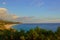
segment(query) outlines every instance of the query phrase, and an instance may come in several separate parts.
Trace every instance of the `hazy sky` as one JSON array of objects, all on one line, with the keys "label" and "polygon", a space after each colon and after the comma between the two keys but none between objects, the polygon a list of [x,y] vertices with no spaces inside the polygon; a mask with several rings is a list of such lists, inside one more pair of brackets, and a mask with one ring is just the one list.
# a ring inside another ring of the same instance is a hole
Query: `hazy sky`
[{"label": "hazy sky", "polygon": [[42,18],[49,18],[53,19],[51,18],[60,19],[60,0],[0,0],[0,8],[3,8],[1,7],[6,8],[7,8],[10,13],[12,14],[16,14],[17,16],[24,17],[35,17],[39,19]]}]

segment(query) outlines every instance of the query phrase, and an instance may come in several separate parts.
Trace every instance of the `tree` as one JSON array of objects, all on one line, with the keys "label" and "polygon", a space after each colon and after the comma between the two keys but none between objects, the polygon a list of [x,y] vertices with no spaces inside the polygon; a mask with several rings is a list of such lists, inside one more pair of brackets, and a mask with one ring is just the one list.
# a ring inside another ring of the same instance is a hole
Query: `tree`
[{"label": "tree", "polygon": [[20,40],[25,40],[25,37],[24,36],[20,36]]},{"label": "tree", "polygon": [[56,32],[56,36],[58,40],[60,40],[60,27],[58,27]]},{"label": "tree", "polygon": [[31,29],[31,30],[27,32],[27,34],[28,40],[36,40],[39,35],[37,33],[34,29]]}]

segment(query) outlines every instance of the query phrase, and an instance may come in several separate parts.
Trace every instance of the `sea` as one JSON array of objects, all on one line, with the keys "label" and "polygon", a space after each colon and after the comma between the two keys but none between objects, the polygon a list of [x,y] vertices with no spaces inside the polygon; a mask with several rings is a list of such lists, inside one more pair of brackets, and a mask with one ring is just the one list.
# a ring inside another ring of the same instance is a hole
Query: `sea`
[{"label": "sea", "polygon": [[60,28],[60,23],[26,23],[22,24],[18,24],[12,27],[13,28],[17,30],[21,30],[22,29],[26,31],[28,31],[28,30],[36,28],[38,26],[40,28],[48,30],[56,31],[59,26]]}]

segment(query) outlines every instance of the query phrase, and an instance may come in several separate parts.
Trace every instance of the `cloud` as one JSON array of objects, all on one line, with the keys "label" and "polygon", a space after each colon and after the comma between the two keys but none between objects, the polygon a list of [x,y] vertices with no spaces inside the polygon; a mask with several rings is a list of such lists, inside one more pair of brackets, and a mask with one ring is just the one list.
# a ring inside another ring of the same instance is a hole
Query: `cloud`
[{"label": "cloud", "polygon": [[30,5],[40,7],[45,4],[44,3],[42,0],[29,0],[31,1]]},{"label": "cloud", "polygon": [[14,19],[17,19],[19,17],[15,15],[12,15],[13,20]]},{"label": "cloud", "polygon": [[3,2],[1,3],[5,5],[6,3],[7,2]]},{"label": "cloud", "polygon": [[16,21],[26,23],[60,23],[60,19],[54,18],[48,18],[44,19],[46,18],[42,19],[38,18],[38,19],[35,17],[34,16],[30,17],[19,17],[14,14],[14,15],[9,14],[8,10],[5,8],[0,8],[0,19],[11,21]]},{"label": "cloud", "polygon": [[0,19],[7,20],[11,21],[9,20],[16,20],[14,19],[18,18],[18,16],[9,14],[8,10],[5,8],[0,8]]},{"label": "cloud", "polygon": [[7,13],[7,9],[5,8],[0,8],[0,18],[2,18],[6,17]]},{"label": "cloud", "polygon": [[5,8],[0,8],[0,15],[2,12],[2,14],[7,12],[7,9]]},{"label": "cloud", "polygon": [[22,0],[22,4],[27,5],[30,7],[42,7],[44,5],[44,1],[42,0]]}]

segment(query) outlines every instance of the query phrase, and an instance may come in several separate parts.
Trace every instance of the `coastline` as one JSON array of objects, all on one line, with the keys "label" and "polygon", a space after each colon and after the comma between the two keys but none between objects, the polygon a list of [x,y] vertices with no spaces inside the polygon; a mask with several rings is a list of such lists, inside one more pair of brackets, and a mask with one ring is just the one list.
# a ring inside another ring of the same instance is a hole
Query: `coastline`
[{"label": "coastline", "polygon": [[9,29],[13,27],[14,25],[18,25],[16,24],[8,24],[4,25],[5,27],[5,29]]}]

